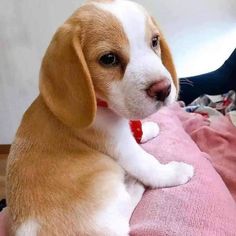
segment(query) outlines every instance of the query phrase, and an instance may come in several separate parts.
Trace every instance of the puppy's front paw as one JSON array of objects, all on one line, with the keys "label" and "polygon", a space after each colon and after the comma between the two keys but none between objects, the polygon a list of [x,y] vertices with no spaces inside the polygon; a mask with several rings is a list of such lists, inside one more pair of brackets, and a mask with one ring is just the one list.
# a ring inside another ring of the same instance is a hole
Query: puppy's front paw
[{"label": "puppy's front paw", "polygon": [[160,131],[159,127],[156,123],[152,122],[144,122],[142,125],[142,129],[143,133],[141,141],[141,143],[144,143],[154,138],[158,135]]},{"label": "puppy's front paw", "polygon": [[168,186],[176,186],[181,185],[186,183],[192,178],[194,174],[194,170],[193,166],[190,165],[182,162],[176,162],[174,161],[167,164],[168,168],[170,168],[170,171],[173,171],[173,177],[172,181],[170,178],[170,185]]}]

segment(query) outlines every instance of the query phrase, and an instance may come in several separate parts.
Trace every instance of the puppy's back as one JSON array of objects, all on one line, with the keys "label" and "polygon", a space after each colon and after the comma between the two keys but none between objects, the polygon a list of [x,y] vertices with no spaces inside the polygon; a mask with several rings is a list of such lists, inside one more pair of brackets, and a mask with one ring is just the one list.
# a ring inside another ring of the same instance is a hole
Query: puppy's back
[{"label": "puppy's back", "polygon": [[39,96],[25,113],[10,152],[7,168],[7,198],[8,208],[11,224],[11,230],[14,235],[16,231],[23,232],[31,230],[35,232],[40,232],[39,235],[75,235],[79,232],[85,235],[90,235],[97,230],[94,224],[94,218],[98,211],[106,205],[108,198],[112,197],[115,193],[112,187],[123,178],[123,171],[112,159],[92,149],[78,139],[73,131],[58,121],[47,108]]}]

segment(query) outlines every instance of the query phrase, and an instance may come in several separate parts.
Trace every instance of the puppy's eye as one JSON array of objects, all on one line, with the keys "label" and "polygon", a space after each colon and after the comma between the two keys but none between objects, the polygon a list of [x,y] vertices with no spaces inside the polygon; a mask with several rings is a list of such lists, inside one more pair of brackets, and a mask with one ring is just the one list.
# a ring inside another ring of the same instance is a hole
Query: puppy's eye
[{"label": "puppy's eye", "polygon": [[159,46],[159,36],[157,35],[153,37],[152,40],[152,48],[155,49]]},{"label": "puppy's eye", "polygon": [[117,56],[118,55],[116,55],[113,53],[108,53],[106,54],[102,56],[101,56],[99,60],[102,65],[110,67],[111,66],[115,66],[119,64],[119,60]]}]

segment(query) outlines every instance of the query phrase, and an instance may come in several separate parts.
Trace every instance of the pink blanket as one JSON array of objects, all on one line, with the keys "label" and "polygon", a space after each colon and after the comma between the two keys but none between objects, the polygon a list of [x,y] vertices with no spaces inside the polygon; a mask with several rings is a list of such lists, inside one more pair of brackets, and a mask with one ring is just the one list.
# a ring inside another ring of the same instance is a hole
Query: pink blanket
[{"label": "pink blanket", "polygon": [[[132,228],[131,235],[136,236],[160,236],[164,235],[175,236],[200,236],[198,235],[211,236],[236,235],[236,205],[232,196],[235,197],[236,177],[236,129],[229,120],[227,116],[210,124],[200,115],[186,113],[176,104],[170,109],[165,108],[150,118],[155,121],[160,125],[161,131],[160,135],[155,139],[142,146],[147,150],[163,162],[174,160],[184,161],[192,164],[195,168],[195,175],[191,181],[185,185],[167,189],[147,190],[132,216],[131,223]],[[190,138],[192,137],[196,143]]]},{"label": "pink blanket", "polygon": [[[195,175],[191,181],[185,185],[166,189],[147,190],[142,199],[135,210],[131,219],[131,236],[162,236],[166,235],[171,236],[225,236],[236,235],[236,206],[235,202],[236,196],[236,129],[227,117],[222,118],[209,124],[202,116],[184,112],[177,104],[169,108],[164,108],[159,112],[148,119],[157,122],[161,129],[160,135],[153,140],[143,145],[144,149],[156,156],[161,162],[166,162],[174,160],[184,161],[191,164],[195,167]],[[0,236],[5,235],[3,231],[4,217],[0,213]]]}]

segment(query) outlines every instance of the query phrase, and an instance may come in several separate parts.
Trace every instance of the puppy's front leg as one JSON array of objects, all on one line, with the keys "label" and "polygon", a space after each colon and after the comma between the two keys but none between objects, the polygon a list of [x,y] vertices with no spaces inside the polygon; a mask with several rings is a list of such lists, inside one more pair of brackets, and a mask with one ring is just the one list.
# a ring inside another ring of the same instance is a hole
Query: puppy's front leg
[{"label": "puppy's front leg", "polygon": [[194,171],[192,166],[181,162],[171,162],[167,164],[163,164],[159,163],[157,159],[143,150],[141,146],[138,145],[133,136],[130,129],[129,122],[125,119],[120,118],[112,112],[108,110],[102,110],[98,109],[97,116],[94,126],[96,130],[100,130],[106,138],[106,146],[96,145],[102,149],[98,149],[102,152],[105,153],[116,160],[129,174],[137,179],[145,185],[155,188],[158,187],[168,187],[180,185],[186,183],[194,175]]},{"label": "puppy's front leg", "polygon": [[135,141],[131,136],[127,137],[127,140],[118,140],[118,148],[119,152],[116,157],[118,162],[128,173],[136,178],[140,181],[145,185],[155,188],[160,187],[169,187],[184,184],[193,176],[194,170],[192,166],[182,162],[171,162],[167,164],[163,164],[159,163],[157,159],[143,150]]}]

